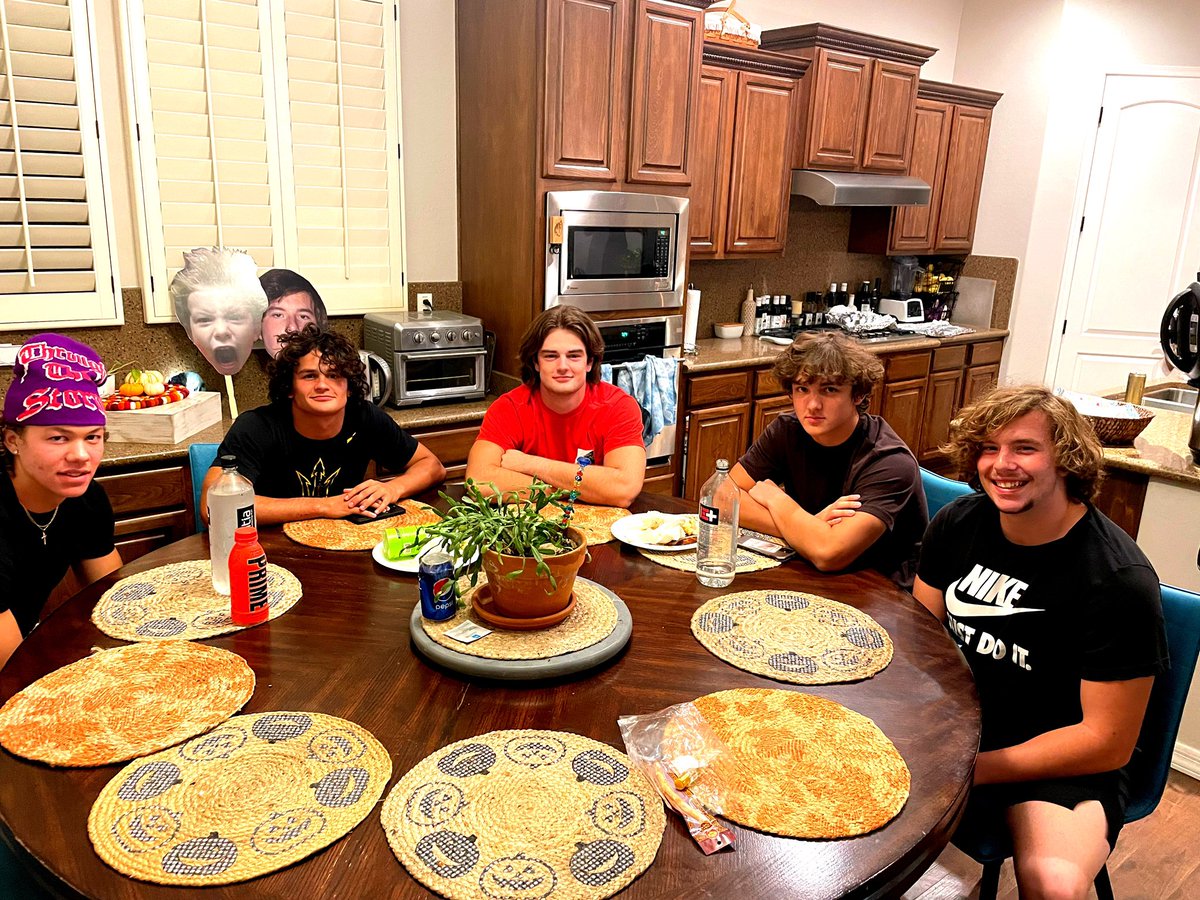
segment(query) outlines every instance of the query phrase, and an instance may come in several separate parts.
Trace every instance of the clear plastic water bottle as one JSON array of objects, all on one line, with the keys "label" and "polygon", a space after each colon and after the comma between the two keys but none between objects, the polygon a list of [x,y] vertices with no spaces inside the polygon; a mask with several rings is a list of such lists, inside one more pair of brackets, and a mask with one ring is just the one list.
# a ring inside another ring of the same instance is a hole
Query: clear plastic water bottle
[{"label": "clear plastic water bottle", "polygon": [[729,476],[729,462],[724,459],[717,459],[715,472],[705,483],[701,492],[699,510],[699,526],[697,548],[697,577],[700,583],[709,587],[725,587],[732,583],[734,577],[737,543],[739,507],[739,494],[737,486]]},{"label": "clear plastic water bottle", "polygon": [[207,496],[209,523],[209,537],[212,568],[212,581],[214,589],[222,595],[230,595],[229,556],[234,544],[234,534],[238,527],[256,527],[254,504],[254,489],[252,483],[237,472],[236,458],[226,454],[219,459],[223,472],[210,489]]}]

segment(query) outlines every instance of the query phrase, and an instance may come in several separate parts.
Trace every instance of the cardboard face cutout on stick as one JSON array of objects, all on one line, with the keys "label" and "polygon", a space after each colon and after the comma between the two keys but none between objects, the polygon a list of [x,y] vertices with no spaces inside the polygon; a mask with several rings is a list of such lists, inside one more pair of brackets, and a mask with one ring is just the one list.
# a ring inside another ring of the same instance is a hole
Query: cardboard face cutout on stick
[{"label": "cardboard face cutout on stick", "polygon": [[262,339],[264,348],[273,359],[280,351],[279,337],[288,332],[303,330],[308,324],[314,324],[322,330],[327,329],[328,321],[325,305],[315,287],[305,278],[292,270],[284,269],[270,269],[259,278],[268,302],[262,321]]},{"label": "cardboard face cutout on stick", "polygon": [[185,265],[172,280],[169,288],[177,319],[206,360],[222,375],[229,376],[240,371],[260,336],[262,318],[267,306],[267,300],[257,276],[254,260],[244,251],[213,247],[195,249],[184,254]]}]

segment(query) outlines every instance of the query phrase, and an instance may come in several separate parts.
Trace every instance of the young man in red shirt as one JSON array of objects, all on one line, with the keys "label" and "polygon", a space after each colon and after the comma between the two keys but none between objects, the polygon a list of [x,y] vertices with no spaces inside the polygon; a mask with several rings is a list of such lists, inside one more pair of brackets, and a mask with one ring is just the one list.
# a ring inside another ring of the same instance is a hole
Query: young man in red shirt
[{"label": "young man in red shirt", "polygon": [[[503,395],[487,411],[478,438],[469,454],[466,476],[482,486],[492,482],[501,493],[527,489],[535,478],[561,489],[572,489],[581,470],[580,499],[589,503],[627,507],[642,489],[646,460],[642,434],[641,412],[635,400],[622,389],[599,380],[604,343],[594,322],[575,306],[557,306],[543,312],[526,330],[520,350],[522,385]],[[591,459],[586,468],[579,465],[580,458]]]}]

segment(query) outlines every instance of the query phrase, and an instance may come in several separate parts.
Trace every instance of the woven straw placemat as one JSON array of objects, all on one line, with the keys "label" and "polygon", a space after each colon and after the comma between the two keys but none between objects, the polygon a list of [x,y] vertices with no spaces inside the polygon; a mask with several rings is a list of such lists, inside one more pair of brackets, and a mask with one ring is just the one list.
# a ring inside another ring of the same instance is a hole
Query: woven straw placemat
[{"label": "woven straw placemat", "polygon": [[381,820],[394,854],[417,880],[434,892],[454,900],[578,900],[610,897],[632,881],[653,862],[666,824],[662,801],[622,752],[588,738],[559,731],[515,730],[491,732],[447,746],[424,759],[398,781],[382,807]]},{"label": "woven straw placemat", "polygon": [[725,794],[722,815],[736,822],[766,832],[804,838],[841,838],[867,833],[882,826],[898,814],[909,796],[910,772],[894,745],[870,719],[824,698],[778,689],[735,689],[699,697],[694,704],[732,753],[720,756],[693,789],[700,800],[714,786]]},{"label": "woven straw placemat", "polygon": [[161,884],[202,886],[238,882],[285,867],[330,844],[350,831],[374,808],[392,772],[389,754],[368,731],[349,721],[316,713],[276,712],[234,717],[214,730],[182,745],[127,764],[102,790],[88,817],[88,834],[97,853],[111,867],[130,877]]},{"label": "woven straw placemat", "polygon": [[402,515],[361,524],[355,524],[343,519],[314,519],[285,523],[282,529],[287,536],[298,543],[319,549],[342,551],[357,551],[370,550],[383,539],[386,530],[393,527],[426,525],[441,521],[441,515],[433,508],[407,498],[399,503],[407,511]]},{"label": "woven straw placemat", "polygon": [[[613,522],[630,515],[629,510],[622,508],[576,503],[570,524],[580,530],[585,536],[589,545],[598,545],[614,540],[611,528]],[[563,512],[555,507],[545,507],[541,512],[544,517],[554,519],[561,518]]]},{"label": "woven straw placemat", "polygon": [[[617,623],[617,609],[611,598],[595,583],[580,577],[576,578],[574,590],[576,601],[575,608],[564,621],[553,627],[532,631],[512,631],[490,625],[472,612],[472,596],[487,582],[483,577],[476,588],[467,587],[461,592],[465,607],[461,607],[452,619],[439,622],[421,621],[424,632],[439,645],[463,654],[492,659],[515,660],[544,659],[583,649],[598,643],[611,634]],[[445,632],[469,620],[492,630],[492,634],[471,643],[464,643],[446,636]]]},{"label": "woven straw placemat", "polygon": [[[92,613],[92,622],[105,634],[118,639],[132,641],[149,641],[165,639],[192,640],[238,631],[250,626],[235,625],[230,616],[230,597],[216,593],[211,582],[211,561],[193,560],[158,567],[122,579],[102,595]],[[268,562],[269,620],[276,618],[289,610],[302,596],[301,583],[290,571]]]},{"label": "woven straw placemat", "polygon": [[694,612],[691,622],[692,633],[712,654],[736,667],[781,681],[799,684],[823,684],[869,678],[886,667],[893,657],[893,645],[886,631],[871,616],[845,604],[810,594],[785,590],[736,592],[707,601]]},{"label": "woven straw placemat", "polygon": [[46,675],[9,699],[0,711],[0,745],[17,755],[56,766],[95,766],[124,761],[171,746],[206,731],[227,719],[246,703],[255,689],[255,674],[242,657],[222,649],[185,641],[162,641],[103,650]]},{"label": "woven straw placemat", "polygon": [[[688,572],[696,572],[697,554],[695,550],[665,553],[641,549],[637,551],[646,558],[663,566]],[[735,573],[739,574],[765,570],[780,566],[781,562],[740,548],[736,551],[735,564]]]}]

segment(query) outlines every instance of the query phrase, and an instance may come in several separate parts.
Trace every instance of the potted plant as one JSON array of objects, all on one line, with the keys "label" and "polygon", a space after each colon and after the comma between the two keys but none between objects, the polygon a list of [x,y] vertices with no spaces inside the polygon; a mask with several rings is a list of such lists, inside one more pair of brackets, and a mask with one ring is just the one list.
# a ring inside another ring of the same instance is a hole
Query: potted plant
[{"label": "potted plant", "polygon": [[[527,491],[503,495],[491,484],[492,495],[486,495],[473,480],[467,479],[461,500],[440,494],[449,505],[440,522],[424,527],[426,538],[441,538],[448,554],[457,559],[474,560],[466,570],[475,586],[481,568],[486,574],[495,611],[506,617],[527,619],[545,617],[561,612],[569,605],[577,572],[587,554],[586,539],[580,531],[565,524],[571,508],[570,492],[554,489],[536,479]],[[550,518],[541,513],[548,505],[564,513]]]}]

